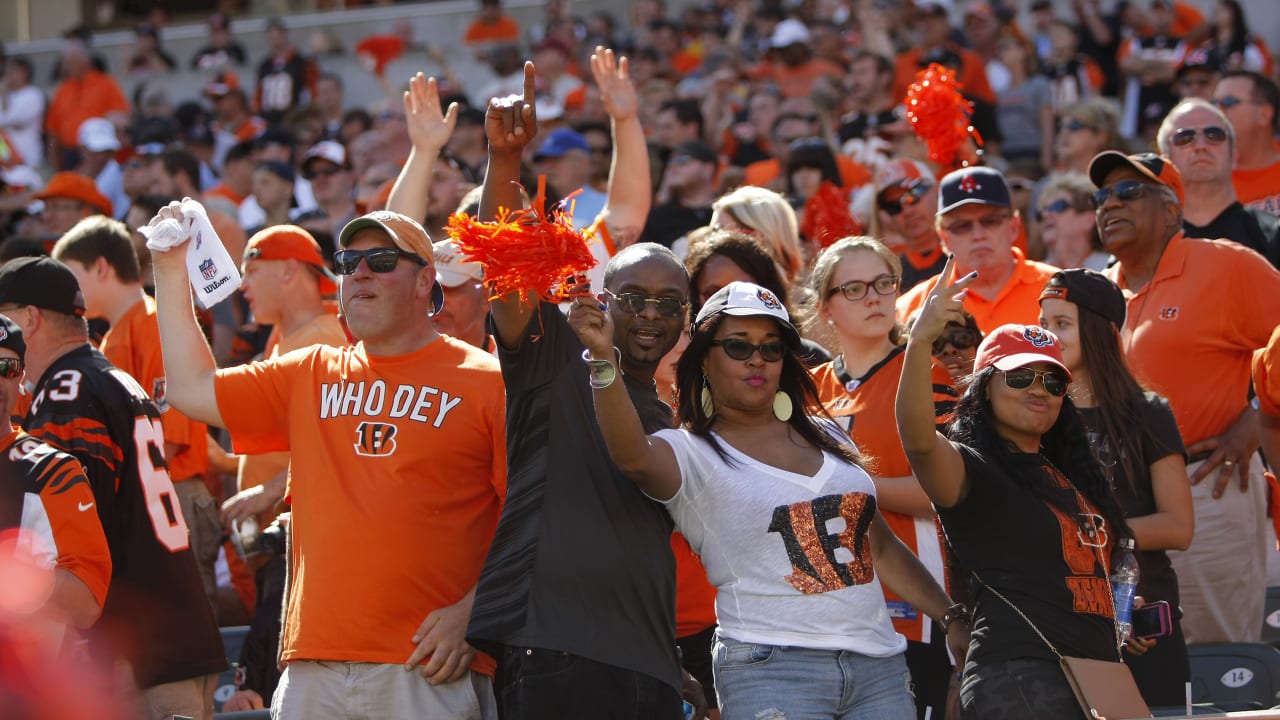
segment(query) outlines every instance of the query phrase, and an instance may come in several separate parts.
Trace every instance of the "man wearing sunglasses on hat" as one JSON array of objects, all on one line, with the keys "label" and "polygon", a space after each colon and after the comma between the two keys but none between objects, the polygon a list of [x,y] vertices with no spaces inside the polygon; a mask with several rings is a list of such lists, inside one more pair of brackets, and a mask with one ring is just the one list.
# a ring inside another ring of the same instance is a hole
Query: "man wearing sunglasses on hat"
[{"label": "man wearing sunglasses on hat", "polygon": [[1254,350],[1263,347],[1280,320],[1280,273],[1258,254],[1235,243],[1189,238],[1182,233],[1184,184],[1178,169],[1164,157],[1147,153],[1127,156],[1110,150],[1094,157],[1088,176],[1099,189],[1094,196],[1097,225],[1105,246],[1118,260],[1106,273],[1124,291],[1129,311],[1120,337],[1126,361],[1144,385],[1168,399],[1189,455],[1188,469],[1195,509],[1195,537],[1188,552],[1170,552],[1178,576],[1187,642],[1256,642],[1260,635],[1269,562],[1280,561],[1266,517],[1266,485],[1258,452],[1258,420],[1249,400],[1250,364]]},{"label": "man wearing sunglasses on hat", "polygon": [[905,292],[921,282],[937,275],[945,265],[946,255],[942,249],[935,224],[937,201],[937,183],[930,168],[921,162],[905,158],[889,161],[877,174],[877,206],[882,213],[880,217],[885,229],[905,241],[905,251],[899,257],[902,263],[901,290]]},{"label": "man wearing sunglasses on hat", "polygon": [[[317,345],[262,362],[218,369],[192,314],[184,245],[172,252],[155,252],[156,295],[171,403],[193,418],[229,429],[237,452],[292,451],[288,490],[292,510],[290,567],[281,655],[285,668],[272,702],[273,716],[282,718],[426,716],[486,720],[496,717],[491,691],[492,658],[475,653],[463,639],[474,589],[505,491],[504,393],[497,363],[486,352],[438,333],[430,316],[442,303],[430,238],[418,223],[396,212],[379,211],[356,218],[341,231],[332,267],[340,277],[340,307],[356,345],[340,347]],[[157,224],[181,211],[172,204],[151,221]],[[352,682],[368,691],[354,697],[346,691]]]},{"label": "man wearing sunglasses on hat", "polygon": [[1183,101],[1171,111],[1160,126],[1157,137],[1161,153],[1170,159],[1182,176],[1185,192],[1183,230],[1188,237],[1214,239],[1227,237],[1263,255],[1276,267],[1280,269],[1280,217],[1256,208],[1246,208],[1239,202],[1231,181],[1232,169],[1238,157],[1236,139],[1232,125],[1222,110],[1203,100],[1194,99]]},{"label": "man wearing sunglasses on hat", "polygon": [[1269,78],[1257,72],[1238,70],[1225,73],[1213,91],[1213,103],[1227,115],[1235,132],[1239,149],[1236,166],[1233,172],[1233,183],[1241,202],[1248,207],[1256,207],[1275,215],[1280,215],[1280,150],[1276,147],[1275,137],[1280,128],[1280,86]]}]

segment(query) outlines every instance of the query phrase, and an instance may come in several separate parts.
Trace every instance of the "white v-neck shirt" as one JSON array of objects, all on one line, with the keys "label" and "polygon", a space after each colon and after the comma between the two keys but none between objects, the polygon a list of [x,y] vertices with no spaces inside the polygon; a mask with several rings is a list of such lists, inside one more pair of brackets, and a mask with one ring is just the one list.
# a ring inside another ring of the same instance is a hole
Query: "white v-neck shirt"
[{"label": "white v-neck shirt", "polygon": [[711,583],[718,588],[716,608],[720,631],[733,640],[771,645],[853,651],[876,658],[902,653],[907,640],[894,631],[871,559],[869,531],[875,508],[875,487],[870,477],[860,468],[824,451],[821,469],[811,476],[793,473],[754,460],[716,437],[732,461],[722,460],[708,442],[683,430],[672,428],[655,434],[673,448],[683,479],[677,494],[664,503],[678,529],[701,557]]}]

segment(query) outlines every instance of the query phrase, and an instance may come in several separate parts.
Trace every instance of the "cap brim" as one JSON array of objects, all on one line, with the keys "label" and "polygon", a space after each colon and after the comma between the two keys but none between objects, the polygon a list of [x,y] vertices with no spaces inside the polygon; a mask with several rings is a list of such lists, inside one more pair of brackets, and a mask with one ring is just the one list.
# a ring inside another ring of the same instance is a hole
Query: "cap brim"
[{"label": "cap brim", "polygon": [[1032,364],[1041,362],[1050,364],[1062,370],[1070,381],[1071,374],[1067,367],[1060,361],[1050,356],[1040,353],[1019,353],[1004,357],[991,364],[996,368],[1002,371],[1014,370]]},{"label": "cap brim", "polygon": [[983,205],[1007,208],[1011,207],[1009,204],[978,198],[969,197],[958,201],[938,210],[938,215],[943,215],[953,210],[966,205]]},{"label": "cap brim", "polygon": [[1154,182],[1163,185],[1168,185],[1166,183],[1144,166],[1131,160],[1127,155],[1117,151],[1109,150],[1101,153],[1094,157],[1088,168],[1088,176],[1095,186],[1100,188],[1105,185],[1106,177],[1115,170],[1121,168],[1130,168]]},{"label": "cap brim", "polygon": [[[800,336],[796,328],[789,322],[767,312],[746,308],[725,308],[714,314],[723,314],[738,317],[759,317],[771,319],[778,323],[781,328],[784,341],[792,348],[798,348],[800,344]],[[708,315],[705,320],[715,315]]]}]

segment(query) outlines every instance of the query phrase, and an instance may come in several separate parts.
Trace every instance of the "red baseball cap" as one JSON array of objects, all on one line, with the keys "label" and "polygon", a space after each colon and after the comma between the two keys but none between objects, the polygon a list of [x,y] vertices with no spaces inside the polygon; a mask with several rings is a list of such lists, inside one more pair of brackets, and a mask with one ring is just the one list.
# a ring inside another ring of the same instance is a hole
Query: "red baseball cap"
[{"label": "red baseball cap", "polygon": [[107,197],[100,192],[92,179],[79,173],[70,171],[63,171],[55,174],[49,181],[43,190],[33,196],[35,199],[42,200],[61,198],[77,200],[94,208],[100,213],[109,217],[113,216],[113,204]]},{"label": "red baseball cap", "polygon": [[319,277],[319,287],[322,294],[333,294],[337,292],[337,285],[335,279],[324,260],[318,243],[308,231],[301,227],[293,225],[279,225],[266,228],[256,233],[247,243],[243,258],[245,262],[253,259],[270,260],[296,260],[311,266],[317,270]]},{"label": "red baseball cap", "polygon": [[1058,338],[1047,330],[1038,326],[1007,324],[999,327],[987,335],[979,346],[974,361],[975,371],[991,366],[1003,371],[1013,370],[1033,363],[1044,362],[1055,366],[1063,371],[1070,380],[1071,374],[1064,363]]}]

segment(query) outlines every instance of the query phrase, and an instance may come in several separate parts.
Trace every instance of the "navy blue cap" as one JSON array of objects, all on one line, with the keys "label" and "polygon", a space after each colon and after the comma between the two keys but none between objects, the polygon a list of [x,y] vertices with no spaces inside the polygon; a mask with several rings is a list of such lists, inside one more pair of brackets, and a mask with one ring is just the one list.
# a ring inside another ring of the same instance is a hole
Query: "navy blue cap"
[{"label": "navy blue cap", "polygon": [[0,347],[7,348],[15,352],[20,360],[24,359],[25,355],[26,347],[21,328],[6,316],[0,315]]},{"label": "navy blue cap", "polygon": [[547,158],[558,158],[572,150],[578,150],[589,154],[591,150],[590,145],[582,135],[572,129],[564,128],[559,128],[550,133],[534,155],[535,160]]},{"label": "navy blue cap", "polygon": [[989,205],[1008,208],[1012,207],[1011,194],[1006,180],[999,171],[983,166],[971,166],[954,171],[943,177],[939,185],[937,215],[943,215],[959,207],[970,204]]}]

